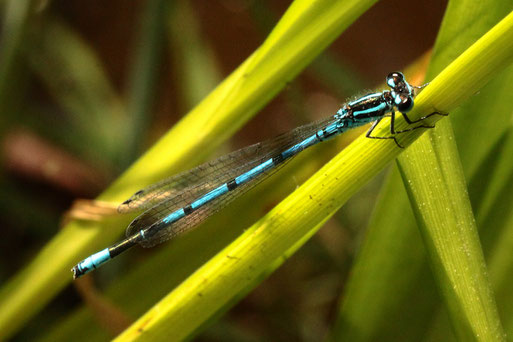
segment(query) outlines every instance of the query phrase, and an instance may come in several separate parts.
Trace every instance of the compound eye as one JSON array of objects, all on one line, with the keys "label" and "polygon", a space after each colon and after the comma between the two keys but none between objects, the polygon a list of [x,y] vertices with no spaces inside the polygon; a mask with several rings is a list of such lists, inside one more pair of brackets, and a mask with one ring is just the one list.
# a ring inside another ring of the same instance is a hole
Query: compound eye
[{"label": "compound eye", "polygon": [[397,103],[397,108],[400,112],[404,113],[410,111],[413,107],[414,103],[413,98],[408,96],[401,99],[403,100],[398,104]]},{"label": "compound eye", "polygon": [[395,88],[396,87],[402,82],[404,82],[404,77],[402,73],[398,72],[393,72],[389,74],[386,79],[387,83],[391,88]]}]

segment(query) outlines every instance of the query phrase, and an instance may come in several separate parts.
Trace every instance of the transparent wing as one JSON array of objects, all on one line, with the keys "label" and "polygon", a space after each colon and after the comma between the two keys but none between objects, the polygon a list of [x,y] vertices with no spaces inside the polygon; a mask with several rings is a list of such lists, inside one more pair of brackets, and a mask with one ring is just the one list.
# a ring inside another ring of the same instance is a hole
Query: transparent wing
[{"label": "transparent wing", "polygon": [[183,196],[177,196],[186,192],[189,198],[193,198],[204,190],[211,189],[223,178],[235,177],[243,165],[250,165],[253,158],[256,165],[259,156],[268,152],[263,144],[257,143],[205,163],[194,168],[183,172],[153,184],[137,192],[118,207],[118,211],[122,213],[145,209],[149,208],[161,202],[175,197],[184,198]]},{"label": "transparent wing", "polygon": [[[146,248],[152,247],[194,228],[210,216],[222,209],[234,200],[252,188],[285,165],[290,159],[276,167],[258,176],[250,182],[247,183],[204,205],[182,219],[165,227],[150,238],[139,242],[140,245]],[[127,236],[130,236],[151,225],[159,222],[170,213],[176,209],[169,210],[167,200],[147,210],[133,221],[127,229]]]},{"label": "transparent wing", "polygon": [[[179,207],[184,206],[188,200],[196,198],[201,194],[206,193],[221,184],[249,170],[272,156],[304,139],[321,127],[335,120],[331,117],[302,126],[269,140],[248,146],[173,176],[153,184],[137,192],[118,207],[118,212],[125,213],[143,210],[178,196],[183,203],[178,200],[173,203]],[[183,193],[188,194],[183,197]]]},{"label": "transparent wing", "polygon": [[[151,207],[136,218],[127,228],[126,235],[131,236],[146,228],[158,223],[169,214],[191,203],[201,196],[278,154],[284,150],[302,141],[335,120],[335,118],[331,117],[306,125],[302,126],[267,141],[249,146],[207,163],[158,183],[138,192],[122,205],[129,205],[133,202],[137,203],[137,208]],[[172,238],[194,227],[211,215],[226,206],[235,198],[243,194],[286,163],[282,163],[260,175],[249,182],[211,201],[180,220],[163,229],[150,238],[139,243],[144,247],[150,247]]]}]

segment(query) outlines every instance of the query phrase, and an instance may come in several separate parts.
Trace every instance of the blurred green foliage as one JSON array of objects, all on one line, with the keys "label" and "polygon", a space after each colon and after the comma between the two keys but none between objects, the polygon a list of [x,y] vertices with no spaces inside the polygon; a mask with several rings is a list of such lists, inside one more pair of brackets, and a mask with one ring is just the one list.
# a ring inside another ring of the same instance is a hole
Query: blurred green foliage
[{"label": "blurred green foliage", "polygon": [[[60,216],[75,198],[94,197],[261,45],[290,4],[285,1],[240,1],[234,0],[178,2],[155,0],[102,4],[52,1],[3,0],[2,37],[0,48],[0,125],[1,131],[0,208],[3,231],[0,265],[1,295],[22,291],[22,268],[53,247],[48,241],[59,234]],[[270,276],[263,273],[250,289],[238,294],[195,332],[197,340],[247,341],[266,340],[319,340],[326,337],[356,341],[387,340],[453,339],[454,321],[452,327],[432,273],[399,173],[394,168],[363,187],[314,238]],[[74,245],[54,256],[59,273],[40,276],[49,283],[39,294],[41,300],[19,308],[0,298],[0,322],[18,309],[26,313],[9,327],[0,325],[0,336],[13,336],[18,340],[107,340],[118,334],[241,233],[312,174],[356,135],[352,133],[302,155],[275,176],[195,231],[170,244],[148,251],[136,250],[94,273],[98,289],[90,284],[64,287],[70,282],[59,263],[75,253]],[[365,12],[340,38],[295,80],[289,81],[284,91],[232,138],[217,155],[331,114],[345,98],[358,95],[366,88],[377,87],[388,71],[405,68],[436,43],[430,79],[512,10],[507,1],[486,1],[479,5],[466,1],[452,1],[444,15],[444,2],[383,1]],[[511,273],[511,182],[512,168],[511,113],[508,101],[513,75],[509,67],[450,116],[456,142],[503,327],[507,334],[512,334],[510,279]],[[250,118],[250,112],[233,129],[197,153],[184,154],[184,162],[160,171],[184,169],[212,156],[211,152]],[[100,228],[122,227],[127,219],[113,219]],[[104,234],[107,242],[120,232],[113,228]],[[89,235],[86,224],[75,230]],[[201,136],[200,125],[191,137]],[[55,288],[66,288],[54,298]]]}]

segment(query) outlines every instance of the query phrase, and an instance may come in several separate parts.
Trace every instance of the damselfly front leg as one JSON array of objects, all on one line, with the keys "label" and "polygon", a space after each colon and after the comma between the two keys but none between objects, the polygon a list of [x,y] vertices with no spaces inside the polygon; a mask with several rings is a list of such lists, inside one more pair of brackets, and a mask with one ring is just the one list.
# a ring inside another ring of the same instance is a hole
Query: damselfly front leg
[{"label": "damselfly front leg", "polygon": [[[397,131],[395,128],[395,116],[396,112],[392,111],[390,114],[390,130],[391,136],[373,136],[371,135],[374,130],[378,124],[384,117],[380,118],[374,122],[366,134],[366,138],[377,139],[393,139],[396,144],[399,148],[404,148],[396,139],[395,135],[401,133],[409,132],[419,128],[434,128],[434,125],[421,125]],[[416,120],[410,120],[407,114],[400,112],[403,117],[408,124],[412,124],[424,121],[426,119],[434,115],[448,116],[448,113],[444,113],[436,111]]]}]

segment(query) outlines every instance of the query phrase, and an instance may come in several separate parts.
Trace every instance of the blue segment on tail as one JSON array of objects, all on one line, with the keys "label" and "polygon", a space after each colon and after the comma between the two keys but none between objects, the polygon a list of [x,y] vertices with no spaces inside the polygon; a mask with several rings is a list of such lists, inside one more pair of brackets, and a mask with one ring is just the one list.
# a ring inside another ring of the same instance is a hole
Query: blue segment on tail
[{"label": "blue segment on tail", "polygon": [[164,223],[172,223],[185,216],[185,213],[183,208],[180,209],[172,213],[165,218],[163,220]]},{"label": "blue segment on tail", "polygon": [[92,255],[85,259],[75,266],[72,270],[74,274],[74,278],[77,278],[97,268],[107,261],[111,259],[110,253],[109,252],[109,248],[105,248],[105,249]]}]

